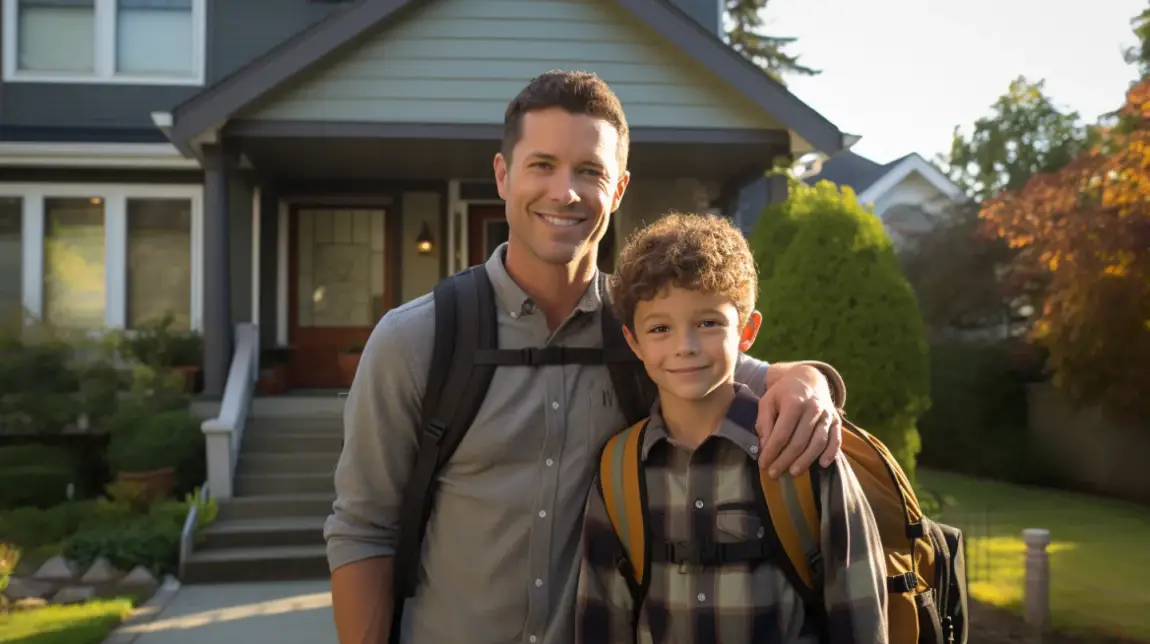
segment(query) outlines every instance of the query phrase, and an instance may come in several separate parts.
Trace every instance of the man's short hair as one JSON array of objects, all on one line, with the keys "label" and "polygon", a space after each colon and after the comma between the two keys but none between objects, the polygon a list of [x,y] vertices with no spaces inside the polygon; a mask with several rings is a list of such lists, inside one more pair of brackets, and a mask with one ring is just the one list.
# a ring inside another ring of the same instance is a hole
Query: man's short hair
[{"label": "man's short hair", "polygon": [[619,255],[612,281],[612,305],[618,318],[633,331],[635,311],[639,302],[653,300],[666,289],[674,287],[716,294],[729,299],[738,311],[740,325],[746,324],[755,305],[758,287],[757,271],[753,254],[742,232],[724,216],[672,212],[631,234]]},{"label": "man's short hair", "polygon": [[629,150],[629,129],[622,105],[608,85],[594,73],[559,70],[551,70],[533,79],[509,104],[505,112],[503,141],[501,151],[506,159],[511,160],[511,154],[521,135],[523,115],[529,112],[556,107],[561,108],[572,114],[581,114],[608,121],[618,132],[618,148],[617,157],[621,172],[626,169]]}]

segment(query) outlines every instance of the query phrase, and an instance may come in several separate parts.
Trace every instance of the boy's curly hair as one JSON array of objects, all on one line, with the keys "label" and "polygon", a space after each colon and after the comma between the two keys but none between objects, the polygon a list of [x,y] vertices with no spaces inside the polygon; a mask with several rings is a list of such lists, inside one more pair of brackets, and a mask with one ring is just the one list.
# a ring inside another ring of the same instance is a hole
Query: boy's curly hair
[{"label": "boy's curly hair", "polygon": [[646,227],[637,230],[629,237],[616,262],[616,271],[611,280],[613,309],[620,320],[633,331],[635,311],[639,302],[653,299],[670,286],[722,295],[730,299],[738,311],[740,325],[746,324],[756,301],[758,286],[757,272],[753,255],[743,233],[723,216],[671,212]]}]

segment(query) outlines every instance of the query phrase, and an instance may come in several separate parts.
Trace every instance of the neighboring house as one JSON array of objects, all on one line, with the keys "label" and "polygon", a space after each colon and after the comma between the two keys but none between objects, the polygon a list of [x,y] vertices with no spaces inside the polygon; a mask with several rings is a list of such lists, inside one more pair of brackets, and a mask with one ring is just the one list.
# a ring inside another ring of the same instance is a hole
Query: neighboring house
[{"label": "neighboring house", "polygon": [[852,152],[848,151],[823,163],[818,173],[804,180],[811,186],[821,180],[827,180],[841,186],[850,186],[855,192],[860,203],[871,207],[883,223],[897,249],[901,247],[916,234],[925,232],[941,218],[948,215],[948,209],[967,200],[967,195],[940,170],[917,153],[912,153],[884,165]]},{"label": "neighboring house", "polygon": [[[719,34],[721,3],[711,0],[361,0],[3,0],[3,72],[0,95],[0,298],[52,324],[78,328],[131,327],[166,311],[205,335],[205,396],[219,397],[225,388],[238,323],[256,323],[262,348],[290,347],[291,379],[296,388],[342,387],[337,352],[367,337],[382,313],[429,291],[441,277],[483,260],[508,233],[491,175],[506,103],[534,76],[551,68],[592,70],[608,81],[624,102],[632,129],[631,186],[606,242],[605,265],[629,230],[669,209],[732,211],[743,190],[779,155],[843,152],[844,136],[836,127],[724,44]],[[918,185],[901,175],[877,194],[891,194],[896,182]],[[767,188],[767,201],[781,199],[785,190]]]}]

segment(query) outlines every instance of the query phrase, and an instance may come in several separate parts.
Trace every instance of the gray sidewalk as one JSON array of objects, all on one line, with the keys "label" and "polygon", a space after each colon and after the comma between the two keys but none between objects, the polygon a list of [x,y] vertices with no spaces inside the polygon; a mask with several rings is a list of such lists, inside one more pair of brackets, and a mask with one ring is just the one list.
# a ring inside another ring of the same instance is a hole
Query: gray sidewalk
[{"label": "gray sidewalk", "polygon": [[155,617],[141,623],[123,626],[117,630],[117,641],[139,644],[261,644],[265,642],[279,644],[337,644],[331,608],[330,581],[322,580],[301,582],[272,582],[181,586]]}]

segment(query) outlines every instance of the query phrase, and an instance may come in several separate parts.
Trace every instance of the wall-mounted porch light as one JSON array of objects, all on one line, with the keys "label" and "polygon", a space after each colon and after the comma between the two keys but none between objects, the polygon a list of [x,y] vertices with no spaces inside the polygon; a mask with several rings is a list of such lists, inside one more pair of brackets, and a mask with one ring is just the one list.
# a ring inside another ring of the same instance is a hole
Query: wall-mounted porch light
[{"label": "wall-mounted porch light", "polygon": [[419,234],[416,240],[416,246],[418,253],[425,255],[431,253],[434,249],[434,240],[427,222],[424,220]]}]

